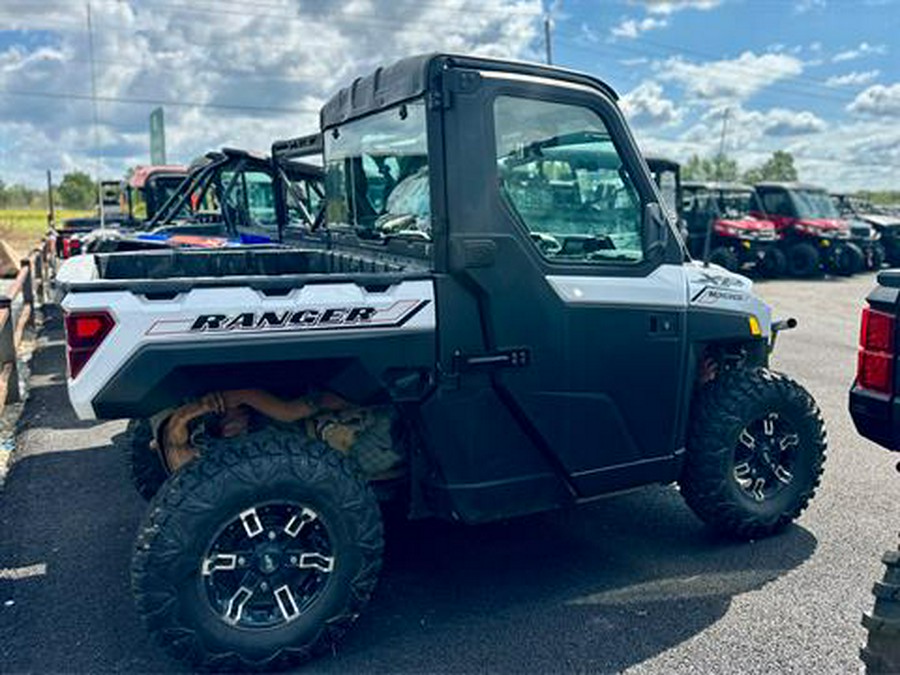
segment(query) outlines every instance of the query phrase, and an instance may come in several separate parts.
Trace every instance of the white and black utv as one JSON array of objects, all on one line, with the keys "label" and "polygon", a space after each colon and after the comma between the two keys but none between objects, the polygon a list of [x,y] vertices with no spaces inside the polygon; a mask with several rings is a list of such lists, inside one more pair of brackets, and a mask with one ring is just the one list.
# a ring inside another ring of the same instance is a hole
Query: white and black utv
[{"label": "white and black utv", "polygon": [[475,523],[571,506],[640,485],[677,482],[689,506],[721,533],[752,539],[778,532],[802,513],[819,482],[826,448],[822,418],[811,396],[792,379],[768,369],[768,353],[779,324],[743,276],[690,262],[610,89],[594,77],[543,66],[460,56],[426,54],[383,67],[340,91],[322,108],[327,234],[325,247],[290,250],[169,251],[90,256],[65,280],[70,399],[81,419],[131,417],[132,451],[156,473],[142,477],[144,493],[155,492],[136,542],[132,572],[133,593],[150,632],[175,655],[209,668],[262,668],[295,663],[330,650],[361,613],[375,587],[382,561],[383,537],[379,499],[400,502],[410,518],[434,517]]}]

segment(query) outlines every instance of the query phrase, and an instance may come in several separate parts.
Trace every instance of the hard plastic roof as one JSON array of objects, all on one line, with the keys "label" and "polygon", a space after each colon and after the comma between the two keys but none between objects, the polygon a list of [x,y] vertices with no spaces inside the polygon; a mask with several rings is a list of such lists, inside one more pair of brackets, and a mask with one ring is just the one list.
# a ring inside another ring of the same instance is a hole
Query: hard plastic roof
[{"label": "hard plastic roof", "polygon": [[320,116],[321,128],[326,129],[419,96],[428,88],[428,79],[445,70],[456,67],[527,75],[577,83],[600,89],[615,101],[618,96],[609,85],[589,75],[541,64],[449,54],[429,53],[410,57],[379,68],[369,75],[355,79],[350,85],[340,90],[323,106]]}]

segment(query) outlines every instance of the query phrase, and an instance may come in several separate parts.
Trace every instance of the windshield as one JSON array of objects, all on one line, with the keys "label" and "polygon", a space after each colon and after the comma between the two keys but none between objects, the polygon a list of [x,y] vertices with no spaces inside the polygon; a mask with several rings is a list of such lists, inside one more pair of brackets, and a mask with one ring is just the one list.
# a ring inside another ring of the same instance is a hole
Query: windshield
[{"label": "windshield", "polygon": [[376,238],[401,235],[429,239],[431,232],[430,201],[424,103],[414,101],[347,124],[325,135],[326,173],[325,184],[327,221],[332,224],[353,226],[361,237]]},{"label": "windshield", "polygon": [[840,215],[828,194],[823,191],[809,190],[797,190],[792,193],[794,198],[799,218],[832,219],[840,218]]},{"label": "windshield", "polygon": [[734,191],[730,192],[721,192],[719,198],[719,206],[722,217],[730,219],[737,219],[747,217],[754,208],[753,201],[753,193],[749,191]]}]

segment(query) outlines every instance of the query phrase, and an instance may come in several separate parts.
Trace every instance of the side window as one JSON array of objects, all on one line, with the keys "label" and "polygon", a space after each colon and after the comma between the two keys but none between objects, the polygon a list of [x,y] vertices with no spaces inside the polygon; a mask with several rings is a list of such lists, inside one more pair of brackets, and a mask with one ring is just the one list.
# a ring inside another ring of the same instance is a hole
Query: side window
[{"label": "side window", "polygon": [[639,262],[643,257],[640,198],[602,119],[592,110],[579,106],[500,95],[495,101],[494,114],[499,187],[504,200],[528,231],[534,244],[545,257],[556,262],[585,263],[606,261]]},{"label": "side window", "polygon": [[244,173],[244,180],[247,202],[247,210],[249,217],[249,224],[254,227],[260,227],[264,229],[277,229],[277,220],[272,177],[268,173],[257,171]]},{"label": "side window", "polygon": [[262,171],[223,171],[220,179],[224,191],[223,210],[227,210],[229,217],[239,229],[254,229],[277,230],[277,223],[272,176]]}]

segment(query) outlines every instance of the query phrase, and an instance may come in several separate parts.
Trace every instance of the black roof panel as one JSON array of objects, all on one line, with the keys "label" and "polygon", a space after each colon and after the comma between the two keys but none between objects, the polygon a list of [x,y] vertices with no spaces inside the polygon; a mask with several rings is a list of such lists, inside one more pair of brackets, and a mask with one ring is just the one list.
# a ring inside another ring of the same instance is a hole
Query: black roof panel
[{"label": "black roof panel", "polygon": [[405,58],[390,65],[380,67],[367,76],[355,79],[350,85],[339,90],[323,107],[320,114],[320,123],[323,130],[416,97],[425,92],[430,74],[457,67],[506,72],[572,82],[600,89],[614,101],[618,98],[615,92],[609,85],[589,75],[545,65],[525,62],[449,54],[431,53]]}]

